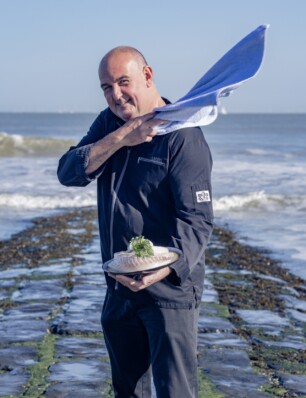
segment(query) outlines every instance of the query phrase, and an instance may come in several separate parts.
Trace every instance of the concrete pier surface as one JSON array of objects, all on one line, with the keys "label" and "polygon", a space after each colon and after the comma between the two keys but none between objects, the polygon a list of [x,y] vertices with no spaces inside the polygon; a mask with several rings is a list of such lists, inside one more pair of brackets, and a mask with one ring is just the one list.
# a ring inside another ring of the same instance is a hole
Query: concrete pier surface
[{"label": "concrete pier surface", "polygon": [[[32,227],[0,243],[0,397],[96,398],[113,396],[109,361],[101,330],[100,315],[106,288],[102,270],[95,210],[89,208],[46,218],[36,219]],[[216,228],[208,250],[205,288],[202,299],[198,329],[198,362],[200,398],[243,397],[247,398],[274,397],[306,397],[306,282],[290,274],[266,254],[239,243],[229,231]]]}]

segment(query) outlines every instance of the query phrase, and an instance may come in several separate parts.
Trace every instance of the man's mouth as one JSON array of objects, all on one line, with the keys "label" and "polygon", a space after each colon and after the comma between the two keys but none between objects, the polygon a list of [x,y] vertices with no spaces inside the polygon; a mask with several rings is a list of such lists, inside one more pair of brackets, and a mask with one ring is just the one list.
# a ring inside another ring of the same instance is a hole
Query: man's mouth
[{"label": "man's mouth", "polygon": [[132,101],[128,100],[124,102],[117,102],[116,105],[120,107],[125,107],[125,105],[132,103],[130,102]]}]

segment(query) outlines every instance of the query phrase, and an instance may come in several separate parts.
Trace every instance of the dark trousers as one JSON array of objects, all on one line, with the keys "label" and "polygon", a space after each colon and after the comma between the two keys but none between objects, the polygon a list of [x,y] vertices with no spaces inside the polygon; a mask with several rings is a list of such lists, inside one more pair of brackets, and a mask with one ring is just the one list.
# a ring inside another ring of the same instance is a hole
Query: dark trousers
[{"label": "dark trousers", "polygon": [[198,397],[197,388],[197,362],[196,358],[198,310],[194,306],[190,309],[172,308],[162,308],[153,304],[145,304],[136,299],[129,300],[121,296],[114,290],[107,292],[102,313],[102,327],[111,363],[113,387],[117,398],[139,397],[146,398],[151,397],[151,369],[152,369],[154,384],[158,398],[194,398]]}]

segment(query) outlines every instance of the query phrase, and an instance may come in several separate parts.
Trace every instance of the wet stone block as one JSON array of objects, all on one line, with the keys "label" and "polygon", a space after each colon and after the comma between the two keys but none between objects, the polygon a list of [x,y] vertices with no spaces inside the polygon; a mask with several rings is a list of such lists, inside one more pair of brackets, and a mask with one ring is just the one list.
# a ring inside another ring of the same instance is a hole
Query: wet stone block
[{"label": "wet stone block", "polygon": [[292,308],[296,310],[300,310],[306,312],[306,301],[302,300],[299,299],[290,295],[279,295],[280,298],[284,300],[287,308]]},{"label": "wet stone block", "polygon": [[[86,300],[90,300],[93,304],[97,303],[101,304],[103,301],[105,293],[105,290],[100,283],[98,284],[90,283],[92,284],[86,284],[76,285],[74,286],[70,296],[71,300],[78,299]],[[77,280],[76,283],[78,283]]]},{"label": "wet stone block", "polygon": [[204,317],[200,316],[199,319],[198,323],[198,327],[199,329],[210,330],[217,331],[215,330],[226,332],[231,332],[235,330],[234,326],[226,319],[221,318],[217,317]]},{"label": "wet stone block", "polygon": [[205,372],[216,387],[219,391],[226,395],[226,397],[245,398],[255,398],[268,397],[269,395],[259,392],[259,388],[268,382],[268,378],[249,371],[242,371],[238,372],[234,369],[224,368],[220,367],[219,369],[214,368],[212,371]]},{"label": "wet stone block", "polygon": [[208,289],[204,289],[201,300],[202,302],[213,303],[219,303],[219,299],[218,294],[216,290],[212,288],[206,288]]},{"label": "wet stone block", "polygon": [[95,261],[91,262],[87,261],[87,257],[82,259],[86,261],[85,265],[78,265],[73,268],[73,274],[75,275],[79,275],[86,274],[84,275],[91,274],[98,274],[97,277],[102,280],[104,279],[104,275],[102,271],[101,262],[99,263]]},{"label": "wet stone block", "polygon": [[37,361],[37,348],[30,346],[11,346],[9,347],[0,348],[0,370],[11,370],[17,367],[22,366],[27,366],[35,364]]},{"label": "wet stone block", "polygon": [[237,310],[236,313],[241,318],[247,323],[253,326],[258,327],[265,327],[266,325],[270,326],[281,327],[290,325],[288,319],[280,316],[278,314],[268,310]]},{"label": "wet stone block", "polygon": [[47,328],[48,326],[47,322],[40,320],[5,320],[1,322],[0,327],[1,343],[6,344],[20,342],[41,341],[44,337],[47,332]]},{"label": "wet stone block", "polygon": [[39,300],[40,301],[56,301],[63,296],[65,290],[63,286],[63,280],[55,279],[57,280],[32,280],[28,281],[23,285],[21,289],[15,292],[12,297],[15,301],[19,302]]},{"label": "wet stone block", "polygon": [[248,370],[252,370],[251,364],[248,356],[245,351],[237,350],[225,349],[219,348],[221,349],[202,349],[198,359],[199,365],[203,370],[210,371],[214,369],[235,369],[244,371]]},{"label": "wet stone block", "polygon": [[23,276],[29,276],[32,274],[32,270],[27,268],[21,267],[23,268],[19,268],[11,269],[11,268],[6,270],[0,271],[0,279],[4,279],[19,278]]},{"label": "wet stone block", "polygon": [[103,287],[99,284],[84,284],[80,285],[75,285],[70,296],[70,301],[64,313],[60,318],[55,320],[51,328],[53,333],[64,334],[89,333],[97,333],[101,332],[101,326],[100,319],[104,298]]},{"label": "wet stone block", "polygon": [[[103,383],[110,380],[111,376],[110,365],[106,362],[91,360],[82,360],[80,361],[66,361],[57,363],[51,366],[49,370],[50,374],[47,378],[48,381],[55,382],[61,382],[66,384],[70,386],[70,392],[72,387],[74,387],[76,382],[80,387],[84,382],[84,385],[89,384],[97,387],[95,388],[103,387]],[[73,390],[78,392],[78,389]]]},{"label": "wet stone block", "polygon": [[299,322],[301,322],[306,323],[306,313],[296,310],[290,309],[286,311],[289,315],[291,317],[295,320]]},{"label": "wet stone block", "polygon": [[13,279],[3,280],[2,281],[0,277],[0,283],[1,289],[5,289],[14,288],[16,285],[16,281]]},{"label": "wet stone block", "polygon": [[102,304],[100,305],[95,305],[89,300],[85,300],[74,300],[69,306],[63,317],[59,320],[56,320],[53,324],[51,328],[53,333],[62,334],[70,334],[85,333],[96,333],[102,331],[100,320],[102,308]]},{"label": "wet stone block", "polygon": [[110,386],[107,384],[98,387],[93,384],[86,385],[77,383],[72,386],[68,383],[57,384],[53,385],[46,390],[44,397],[49,398],[100,398],[104,396],[109,396],[108,393]]},{"label": "wet stone block", "polygon": [[286,284],[287,283],[283,280],[279,278],[271,276],[272,275],[266,275],[257,273],[256,275],[257,277],[265,280],[272,281],[278,283],[282,285]]},{"label": "wet stone block", "polygon": [[92,251],[94,252],[87,252],[83,254],[78,254],[78,256],[77,257],[81,259],[83,258],[88,264],[92,262],[95,267],[96,271],[100,271],[102,269],[101,264],[101,256],[99,252],[98,252]]},{"label": "wet stone block", "polygon": [[23,304],[16,307],[11,308],[5,311],[4,315],[6,320],[11,319],[15,320],[15,321],[19,319],[28,319],[26,320],[33,319],[44,318],[48,316],[50,313],[51,309],[50,304],[36,303],[32,303],[28,304]]},{"label": "wet stone block", "polygon": [[247,327],[259,329],[263,331],[267,334],[276,336],[280,336],[285,327],[290,326],[290,323],[288,319],[284,317],[282,317],[276,313],[268,310],[237,310],[236,312],[239,317],[245,322]]},{"label": "wet stone block", "polygon": [[104,341],[101,336],[101,338],[82,338],[68,337],[64,337],[57,340],[56,345],[56,357],[59,358],[67,357],[77,358],[81,358],[81,357],[93,359],[100,358],[104,358],[109,357],[105,345]]},{"label": "wet stone block", "polygon": [[306,343],[302,341],[300,341],[294,336],[290,339],[291,336],[286,336],[288,337],[284,339],[279,341],[270,341],[259,339],[256,340],[267,347],[288,348],[290,348],[300,350],[306,350]]},{"label": "wet stone block", "polygon": [[18,396],[22,394],[24,389],[24,385],[28,382],[30,375],[27,371],[27,373],[11,372],[6,372],[8,373],[4,373],[0,374],[0,397],[9,396]]},{"label": "wet stone block", "polygon": [[60,276],[62,277],[70,271],[71,267],[70,263],[68,261],[67,263],[63,262],[59,264],[48,265],[37,267],[33,269],[32,275],[35,276],[39,275],[40,276]]},{"label": "wet stone block", "polygon": [[238,390],[232,390],[230,386],[229,388],[225,386],[219,389],[223,394],[227,394],[224,396],[227,398],[271,398],[271,394],[266,394],[256,390],[243,390],[243,387],[241,390],[237,391]]},{"label": "wet stone block", "polygon": [[304,375],[289,375],[281,374],[283,375],[279,375],[281,383],[283,384],[285,388],[296,394],[306,394],[306,376]]},{"label": "wet stone block", "polygon": [[204,290],[210,288],[212,288],[213,290],[214,286],[213,283],[208,279],[206,278],[204,281]]},{"label": "wet stone block", "polygon": [[198,346],[219,346],[233,348],[245,348],[245,349],[249,348],[248,343],[237,335],[230,333],[199,333],[198,336]]},{"label": "wet stone block", "polygon": [[100,288],[102,287],[106,288],[106,284],[104,276],[104,274],[100,274],[96,272],[89,275],[88,274],[84,275],[79,275],[75,277],[76,284],[77,285],[73,288],[76,289],[78,285],[94,285]]},{"label": "wet stone block", "polygon": [[10,298],[11,294],[12,293],[7,292],[9,291],[4,290],[0,290],[0,300],[5,300]]}]

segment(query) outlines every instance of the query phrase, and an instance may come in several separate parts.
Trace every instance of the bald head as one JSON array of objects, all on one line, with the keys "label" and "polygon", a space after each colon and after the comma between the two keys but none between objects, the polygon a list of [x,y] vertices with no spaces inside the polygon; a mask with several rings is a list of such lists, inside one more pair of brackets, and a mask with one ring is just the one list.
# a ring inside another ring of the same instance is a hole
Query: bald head
[{"label": "bald head", "polygon": [[119,54],[125,54],[134,60],[138,65],[141,70],[144,66],[148,65],[146,60],[142,53],[135,48],[134,47],[126,46],[119,46],[114,48],[107,53],[105,55],[102,59],[99,65],[99,71],[105,66],[110,58]]},{"label": "bald head", "polygon": [[102,59],[99,66],[99,73],[100,85],[111,111],[125,121],[151,112],[156,107],[163,105],[163,101],[160,96],[153,81],[153,72],[143,56],[139,51],[132,47],[122,46],[113,49],[106,54]]}]

